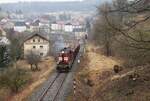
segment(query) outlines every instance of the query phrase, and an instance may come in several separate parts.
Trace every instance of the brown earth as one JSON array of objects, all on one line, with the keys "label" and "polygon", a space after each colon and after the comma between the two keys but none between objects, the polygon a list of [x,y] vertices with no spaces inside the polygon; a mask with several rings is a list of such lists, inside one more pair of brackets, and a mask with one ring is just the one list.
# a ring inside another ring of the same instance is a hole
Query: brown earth
[{"label": "brown earth", "polygon": [[[75,100],[80,101],[150,101],[150,72],[150,67],[149,65],[141,66],[134,68],[124,68],[122,69],[124,70],[119,73],[118,74],[114,73],[113,68],[114,65],[121,65],[123,62],[119,60],[112,57],[107,57],[101,54],[99,48],[98,48],[93,45],[88,45],[86,54],[83,58],[83,61],[81,62],[79,71],[76,75],[77,87],[77,92],[74,96],[73,92],[70,97],[69,95],[68,101],[72,101],[74,97],[75,98],[78,98]],[[129,75],[133,74],[134,73],[140,74],[139,75],[139,77],[135,80],[129,79]]]}]

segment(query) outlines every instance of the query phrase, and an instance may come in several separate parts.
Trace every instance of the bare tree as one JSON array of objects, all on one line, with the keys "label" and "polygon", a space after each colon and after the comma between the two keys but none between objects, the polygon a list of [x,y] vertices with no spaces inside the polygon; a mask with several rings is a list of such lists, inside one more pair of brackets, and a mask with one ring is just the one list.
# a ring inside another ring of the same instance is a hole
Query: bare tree
[{"label": "bare tree", "polygon": [[[136,0],[131,3],[128,3],[130,2],[124,4],[126,6],[121,7],[119,6],[123,4],[119,2],[117,2],[122,0],[116,0],[118,6],[114,11],[113,7],[111,10],[105,11],[105,19],[106,19],[109,26],[111,27],[126,38],[126,40],[132,41],[132,44],[127,43],[125,43],[129,45],[128,46],[138,49],[142,49],[149,50],[150,48],[148,44],[148,47],[143,46],[143,44],[147,44],[150,43],[150,40],[142,35],[149,31],[149,28],[147,27],[150,22],[150,12],[149,14],[150,8],[150,1],[146,0]],[[120,14],[121,13],[125,15],[127,15],[122,18],[123,19],[121,25],[123,27],[119,27],[113,24],[110,19],[110,15],[115,14],[113,13],[117,14],[116,13]],[[142,29],[141,27],[142,25]],[[134,43],[136,44],[133,44]]]},{"label": "bare tree", "polygon": [[[124,0],[116,0],[111,4],[105,4],[105,5],[98,8],[99,14],[98,21],[95,22],[97,23],[101,23],[101,26],[100,25],[96,25],[98,31],[95,32],[99,33],[94,36],[100,39],[105,39],[100,41],[104,42],[108,42],[107,41],[104,36],[108,36],[108,39],[111,44],[111,47],[113,47],[113,51],[115,51],[115,53],[125,57],[129,60],[132,59],[132,61],[137,62],[132,64],[134,64],[138,63],[138,65],[144,63],[149,62],[150,56],[149,49],[150,51],[150,32],[149,28],[150,20],[150,1],[148,0],[135,0],[131,2],[132,1]],[[101,32],[108,28],[112,30],[109,30],[107,29],[108,32]],[[102,26],[103,25],[104,26],[105,25],[104,29]],[[108,35],[109,32],[109,37]]]},{"label": "bare tree", "polygon": [[[31,65],[31,69],[32,71],[36,70],[40,70],[38,66],[39,63],[41,59],[39,55],[36,54],[31,51],[30,54],[27,55],[27,60],[30,65]],[[34,68],[34,66],[35,66],[35,67]]]},{"label": "bare tree", "polygon": [[95,37],[93,37],[97,44],[102,45],[103,45],[104,49],[104,53],[108,56],[111,56],[112,54],[112,42],[115,34],[113,33],[115,33],[113,28],[108,25],[107,20],[106,20],[103,12],[108,10],[108,8],[109,10],[111,5],[107,3],[106,3],[102,5],[101,6],[99,9],[99,14],[98,19],[94,22],[96,22],[94,26],[94,32],[93,30],[94,36]]}]

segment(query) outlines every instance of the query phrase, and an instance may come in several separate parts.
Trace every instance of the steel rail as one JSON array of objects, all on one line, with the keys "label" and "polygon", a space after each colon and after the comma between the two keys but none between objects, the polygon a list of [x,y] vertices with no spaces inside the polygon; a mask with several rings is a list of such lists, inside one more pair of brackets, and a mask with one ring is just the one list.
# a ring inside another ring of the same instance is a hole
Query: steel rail
[{"label": "steel rail", "polygon": [[56,101],[57,96],[58,96],[61,89],[64,83],[67,76],[67,75],[66,73],[61,84],[55,96],[52,101]]},{"label": "steel rail", "polygon": [[46,95],[49,90],[53,85],[57,79],[60,75],[60,73],[58,73],[55,77],[54,79],[50,84],[46,90],[45,88],[45,90],[41,96],[39,97],[38,101],[43,101],[43,99]]}]

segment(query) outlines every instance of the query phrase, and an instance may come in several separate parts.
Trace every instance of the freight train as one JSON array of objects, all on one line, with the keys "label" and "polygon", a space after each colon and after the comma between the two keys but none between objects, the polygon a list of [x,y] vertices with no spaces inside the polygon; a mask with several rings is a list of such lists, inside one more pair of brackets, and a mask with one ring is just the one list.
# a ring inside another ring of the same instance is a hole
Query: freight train
[{"label": "freight train", "polygon": [[77,45],[76,47],[72,49],[71,47],[66,47],[61,50],[60,51],[58,57],[57,67],[56,68],[58,72],[69,72],[70,71],[75,59],[76,58],[78,54],[80,49],[80,45]]}]

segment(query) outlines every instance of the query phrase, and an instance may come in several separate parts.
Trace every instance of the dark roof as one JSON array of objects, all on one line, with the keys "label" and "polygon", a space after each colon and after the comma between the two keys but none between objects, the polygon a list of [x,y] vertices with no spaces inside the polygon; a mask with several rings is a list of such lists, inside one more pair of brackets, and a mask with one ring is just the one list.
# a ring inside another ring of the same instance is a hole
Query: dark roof
[{"label": "dark roof", "polygon": [[70,23],[66,23],[68,24],[64,24],[67,25],[73,25]]},{"label": "dark roof", "polygon": [[15,26],[26,26],[25,22],[19,21],[17,22],[15,22]]},{"label": "dark roof", "polygon": [[30,39],[34,37],[34,36],[38,36],[45,40],[49,41],[49,39],[45,36],[44,35],[44,34],[36,32],[33,32],[33,33],[25,38],[24,42],[25,42]]},{"label": "dark roof", "polygon": [[30,24],[33,26],[39,26],[40,20],[36,20],[32,23]]},{"label": "dark roof", "polygon": [[57,22],[55,21],[53,22],[51,23],[53,24],[57,24]]}]

